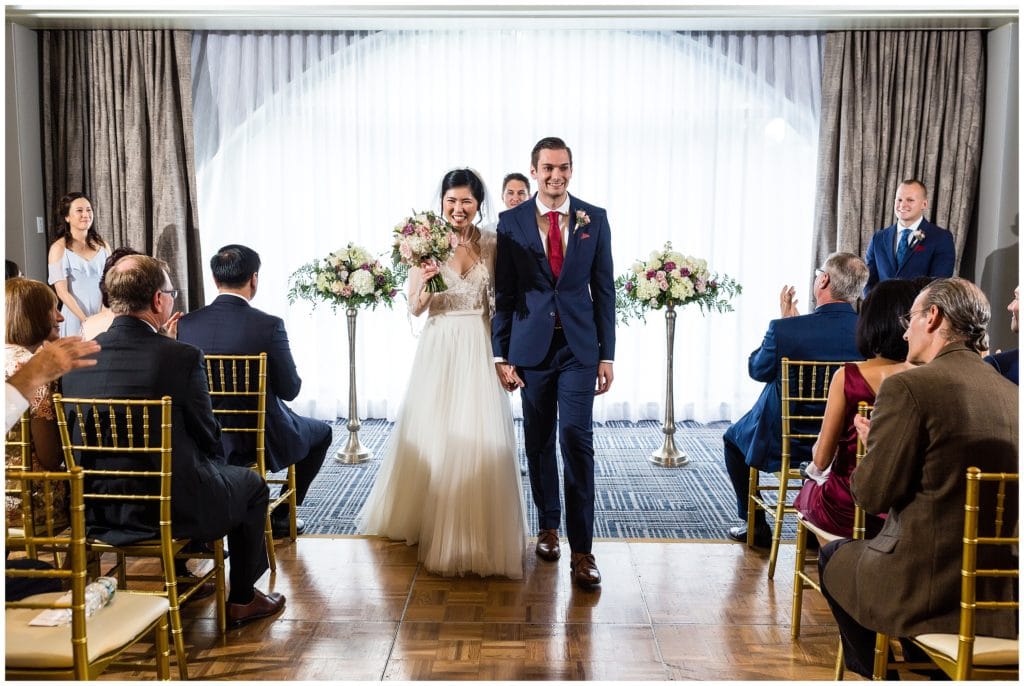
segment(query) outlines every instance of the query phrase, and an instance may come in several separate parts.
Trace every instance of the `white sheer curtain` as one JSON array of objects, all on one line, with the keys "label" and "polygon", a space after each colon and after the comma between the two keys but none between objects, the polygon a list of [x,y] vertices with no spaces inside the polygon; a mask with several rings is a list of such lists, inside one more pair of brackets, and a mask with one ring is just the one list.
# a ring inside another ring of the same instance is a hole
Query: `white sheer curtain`
[{"label": "white sheer curtain", "polygon": [[[348,352],[343,313],[286,302],[287,276],[299,265],[353,241],[383,255],[389,254],[390,227],[411,211],[438,205],[433,195],[445,170],[467,165],[481,171],[499,203],[500,180],[509,171],[528,173],[530,148],[541,136],[560,135],[574,151],[572,194],[607,208],[612,229],[616,274],[669,239],[682,252],[706,258],[713,269],[735,276],[745,288],[734,313],[706,317],[687,309],[677,319],[674,378],[677,419],[735,419],[751,405],[760,387],[747,376],[747,359],[778,310],[777,293],[784,283],[796,284],[804,311],[808,308],[815,162],[820,94],[820,39],[810,34],[692,34],[628,31],[473,31],[447,32],[307,33],[195,33],[193,47],[194,114],[200,225],[204,257],[231,241],[251,245],[264,259],[255,306],[284,317],[304,385],[295,409],[324,419],[347,415]],[[416,340],[403,307],[359,313],[357,367],[360,417],[394,417],[405,391]],[[664,392],[665,324],[660,312],[619,329],[613,390],[595,403],[595,420],[662,418]]]}]

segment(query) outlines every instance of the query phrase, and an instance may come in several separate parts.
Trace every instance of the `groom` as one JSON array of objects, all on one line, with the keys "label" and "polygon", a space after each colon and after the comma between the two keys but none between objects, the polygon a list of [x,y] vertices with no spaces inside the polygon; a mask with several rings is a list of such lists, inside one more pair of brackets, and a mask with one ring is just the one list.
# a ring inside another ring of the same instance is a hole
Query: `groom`
[{"label": "groom", "polygon": [[563,462],[567,533],[571,551],[571,575],[575,583],[588,589],[602,582],[592,551],[594,508],[594,473],[592,420],[594,396],[608,391],[613,379],[612,364],[615,346],[613,269],[607,212],[568,195],[567,187],[572,174],[572,153],[561,138],[540,139],[532,151],[531,174],[539,186],[535,197],[499,215],[495,271],[495,314],[492,324],[492,344],[498,378],[509,392],[522,387],[525,445],[533,497],[540,518],[536,552],[543,560],[556,561],[560,555],[558,532],[561,516],[555,446],[556,416]]}]

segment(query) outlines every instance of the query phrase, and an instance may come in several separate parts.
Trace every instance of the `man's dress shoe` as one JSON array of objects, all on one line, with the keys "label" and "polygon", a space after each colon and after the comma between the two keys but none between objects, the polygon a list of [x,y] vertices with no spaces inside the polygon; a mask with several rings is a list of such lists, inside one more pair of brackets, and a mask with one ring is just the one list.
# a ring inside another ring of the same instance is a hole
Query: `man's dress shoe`
[{"label": "man's dress shoe", "polygon": [[547,561],[557,561],[560,556],[560,546],[558,536],[557,529],[542,529],[539,533],[536,548],[536,555]]},{"label": "man's dress shoe", "polygon": [[233,603],[227,603],[227,622],[230,627],[235,628],[255,620],[271,616],[279,612],[285,606],[285,597],[279,593],[274,592],[269,594],[264,593],[258,589],[254,589],[254,599],[247,604]]},{"label": "man's dress shoe", "polygon": [[[290,524],[287,517],[284,518],[272,516],[271,519],[272,537],[277,538],[281,538],[290,536]],[[296,535],[300,535],[304,533],[305,527],[305,522],[300,518],[296,518]]]},{"label": "man's dress shoe", "polygon": [[587,553],[572,553],[571,560],[571,576],[574,583],[583,588],[592,588],[598,586],[601,582],[601,575],[597,568],[595,559],[593,554]]},{"label": "man's dress shoe", "polygon": [[[754,535],[754,546],[762,548],[770,548],[772,541],[772,530],[766,525],[756,525]],[[746,543],[747,537],[747,526],[743,525],[730,528],[727,534],[729,538],[735,541]]]}]

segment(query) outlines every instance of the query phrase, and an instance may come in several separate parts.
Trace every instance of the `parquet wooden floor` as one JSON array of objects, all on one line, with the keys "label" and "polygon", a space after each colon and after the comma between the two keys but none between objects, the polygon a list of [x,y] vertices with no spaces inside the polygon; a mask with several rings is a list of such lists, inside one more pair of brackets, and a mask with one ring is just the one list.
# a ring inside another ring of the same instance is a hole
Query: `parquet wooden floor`
[{"label": "parquet wooden floor", "polygon": [[[805,593],[802,635],[797,642],[789,639],[793,546],[783,546],[775,581],[766,581],[767,554],[738,544],[722,542],[597,541],[593,550],[605,581],[598,592],[581,591],[570,584],[568,556],[549,564],[528,553],[524,580],[438,577],[418,568],[415,547],[364,537],[302,537],[295,543],[278,543],[276,578],[266,575],[258,585],[287,595],[284,613],[220,635],[216,630],[213,598],[199,600],[183,610],[192,679],[215,680],[767,680],[831,680],[838,635],[823,599],[813,591]],[[152,672],[110,669],[104,679],[152,679]]]}]

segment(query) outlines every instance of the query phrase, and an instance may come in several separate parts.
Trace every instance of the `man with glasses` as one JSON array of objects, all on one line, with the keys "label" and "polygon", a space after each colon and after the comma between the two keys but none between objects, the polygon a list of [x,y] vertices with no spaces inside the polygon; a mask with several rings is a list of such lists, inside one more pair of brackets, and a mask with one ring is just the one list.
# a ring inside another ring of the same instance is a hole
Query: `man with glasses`
[{"label": "man with glasses", "polygon": [[[850,253],[833,253],[815,273],[813,293],[817,308],[809,314],[800,315],[796,306],[795,289],[784,286],[780,298],[781,318],[771,321],[760,347],[749,355],[748,369],[751,378],[766,384],[753,408],[730,427],[723,436],[726,467],[736,495],[738,517],[746,523],[748,511],[749,467],[768,472],[778,471],[781,465],[781,359],[785,357],[794,360],[846,361],[861,360],[855,341],[857,315],[854,306],[868,278],[868,268],[862,259]],[[761,510],[755,514],[754,545],[760,547],[770,547],[772,532]],[[793,465],[810,458],[810,446],[797,445],[791,458]],[[747,528],[744,524],[730,529],[727,536],[737,541],[746,542]]]},{"label": "man with glasses", "polygon": [[[173,450],[172,499],[173,535],[205,542],[228,537],[230,591],[227,604],[228,622],[233,626],[278,613],[286,602],[280,593],[262,593],[253,584],[268,568],[264,528],[269,492],[262,478],[252,470],[224,463],[220,442],[220,426],[212,411],[202,351],[157,333],[172,316],[176,292],[161,261],[141,254],[122,257],[108,272],[105,281],[111,308],[116,316],[109,329],[94,340],[101,346],[94,366],[70,372],[63,379],[63,391],[68,397],[123,398],[158,398],[169,395],[173,402],[172,444]],[[155,522],[139,522],[135,508],[122,505],[88,509],[88,534],[119,545],[156,536]],[[80,435],[81,425],[75,421],[75,436]],[[150,430],[160,432],[159,421]]]},{"label": "man with glasses", "polygon": [[[1018,389],[984,362],[979,353],[986,349],[990,308],[984,294],[968,280],[953,278],[937,280],[920,293],[905,317],[909,361],[917,367],[886,378],[879,388],[871,421],[856,416],[854,422],[868,450],[851,479],[851,491],[858,504],[871,514],[889,513],[881,532],[871,540],[840,539],[825,545],[820,552],[821,588],[838,622],[847,669],[871,679],[876,631],[898,638],[931,633],[958,634],[960,610],[961,554],[967,467],[976,466],[984,472],[1018,472]],[[978,635],[1017,638],[1017,624],[1004,613],[978,612],[975,622]],[[985,546],[979,549],[978,568],[1009,567],[1012,553],[1001,546]],[[1016,579],[982,579],[987,599],[1012,600]],[[1018,515],[1018,491],[1012,488],[1005,499],[1003,519],[1010,527]],[[982,509],[991,512],[993,492],[983,491]],[[991,535],[991,521],[983,523],[980,536]]]}]

